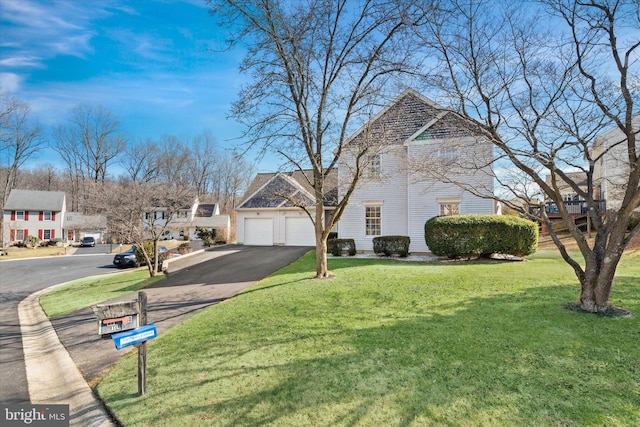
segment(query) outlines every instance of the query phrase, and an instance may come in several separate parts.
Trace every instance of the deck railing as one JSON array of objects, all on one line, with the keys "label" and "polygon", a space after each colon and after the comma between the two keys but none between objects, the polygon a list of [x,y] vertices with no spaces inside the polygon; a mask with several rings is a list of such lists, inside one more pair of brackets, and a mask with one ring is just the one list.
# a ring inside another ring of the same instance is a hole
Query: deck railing
[{"label": "deck railing", "polygon": [[[565,208],[570,215],[586,215],[588,208],[586,201],[565,201],[564,204]],[[554,202],[548,202],[544,205],[546,214],[552,216],[560,214],[558,207]],[[600,212],[604,212],[606,209],[606,200],[595,200],[594,204]],[[530,207],[530,213],[539,216],[540,211],[540,207]]]}]

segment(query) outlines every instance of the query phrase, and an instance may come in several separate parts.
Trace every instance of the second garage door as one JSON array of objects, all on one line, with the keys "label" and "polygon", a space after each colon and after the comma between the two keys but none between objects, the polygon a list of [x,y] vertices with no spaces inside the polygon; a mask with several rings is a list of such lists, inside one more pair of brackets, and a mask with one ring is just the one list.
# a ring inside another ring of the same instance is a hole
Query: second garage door
[{"label": "second garage door", "polygon": [[285,244],[288,246],[315,246],[315,232],[313,224],[308,217],[290,217],[285,219]]},{"label": "second garage door", "polygon": [[270,218],[245,218],[244,228],[245,238],[244,245],[269,246],[273,245],[273,220]]}]

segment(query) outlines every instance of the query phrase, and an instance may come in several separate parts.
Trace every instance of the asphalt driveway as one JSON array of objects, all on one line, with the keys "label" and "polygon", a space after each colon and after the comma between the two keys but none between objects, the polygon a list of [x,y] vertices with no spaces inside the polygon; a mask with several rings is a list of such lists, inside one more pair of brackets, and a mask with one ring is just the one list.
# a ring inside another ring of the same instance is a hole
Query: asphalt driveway
[{"label": "asphalt driveway", "polygon": [[[199,310],[228,299],[279,269],[289,264],[311,249],[307,247],[259,247],[226,245],[169,264],[168,277],[158,284],[145,289],[148,301],[148,323],[154,323],[160,335]],[[97,321],[91,309],[83,310],[50,320],[60,340],[89,384],[93,384],[103,371],[119,360],[131,347],[121,350],[116,350],[112,340],[99,338]],[[136,293],[118,300],[132,300],[138,298]]]}]

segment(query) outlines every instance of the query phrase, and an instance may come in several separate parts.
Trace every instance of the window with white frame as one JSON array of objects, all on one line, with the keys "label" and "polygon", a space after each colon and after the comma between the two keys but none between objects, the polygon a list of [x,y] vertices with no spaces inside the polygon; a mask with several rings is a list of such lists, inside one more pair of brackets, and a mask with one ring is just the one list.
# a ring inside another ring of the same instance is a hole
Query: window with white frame
[{"label": "window with white frame", "polygon": [[44,229],[43,232],[43,240],[50,240],[51,238],[51,230],[49,229]]},{"label": "window with white frame", "polygon": [[373,155],[368,155],[367,160],[367,170],[368,176],[373,177],[379,177],[381,173],[381,158],[380,154],[371,154]]},{"label": "window with white frame", "polygon": [[438,159],[441,165],[451,165],[458,159],[459,155],[459,151],[457,147],[452,147],[446,146],[448,147],[443,147],[439,149],[438,155]]},{"label": "window with white frame", "polygon": [[381,235],[381,205],[366,205],[365,208],[365,232],[367,236],[377,236]]},{"label": "window with white frame", "polygon": [[[16,211],[16,220],[24,220],[25,218],[25,212],[23,211]],[[20,239],[18,240],[23,240],[21,239]]]},{"label": "window with white frame", "polygon": [[18,241],[22,241],[27,237],[25,234],[25,230],[23,229],[16,229],[15,232],[15,240]]},{"label": "window with white frame", "polygon": [[50,211],[44,211],[43,214],[43,220],[46,221],[51,221],[52,219],[52,212]]},{"label": "window with white frame", "polygon": [[440,204],[440,215],[442,216],[446,216],[459,215],[459,204],[457,203],[444,203]]},{"label": "window with white frame", "polygon": [[441,197],[437,199],[440,207],[440,216],[445,216],[460,215],[460,209],[461,197]]}]

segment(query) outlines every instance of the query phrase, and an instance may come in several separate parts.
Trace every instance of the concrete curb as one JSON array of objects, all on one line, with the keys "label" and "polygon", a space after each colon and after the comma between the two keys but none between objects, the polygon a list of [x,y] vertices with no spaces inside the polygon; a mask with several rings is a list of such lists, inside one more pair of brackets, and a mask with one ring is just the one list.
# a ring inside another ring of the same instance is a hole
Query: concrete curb
[{"label": "concrete curb", "polygon": [[36,292],[25,299],[19,304],[18,312],[23,343],[23,348],[30,400],[35,404],[68,404],[70,408],[70,426],[85,427],[83,426],[99,427],[115,425],[99,400],[93,393],[67,351],[61,343],[53,327],[41,308],[39,302],[40,296],[53,288],[53,287]]}]

